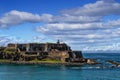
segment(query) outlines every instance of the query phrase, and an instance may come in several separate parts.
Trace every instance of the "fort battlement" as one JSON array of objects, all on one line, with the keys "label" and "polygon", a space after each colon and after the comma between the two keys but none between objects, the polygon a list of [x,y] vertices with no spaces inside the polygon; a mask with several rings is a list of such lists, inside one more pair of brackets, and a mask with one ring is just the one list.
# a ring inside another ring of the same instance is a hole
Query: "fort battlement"
[{"label": "fort battlement", "polygon": [[26,61],[38,59],[38,60],[49,59],[54,60],[54,59],[59,61],[66,62],[80,62],[84,61],[83,59],[82,52],[80,51],[72,51],[71,47],[69,46],[65,43],[60,43],[59,40],[55,43],[28,43],[20,44],[22,43],[18,44],[20,43],[15,44],[13,43],[9,43],[6,48],[5,48],[7,52],[11,49],[14,49],[13,53],[20,53],[18,54],[19,58],[15,58],[14,60],[17,60],[15,59],[22,61]]}]

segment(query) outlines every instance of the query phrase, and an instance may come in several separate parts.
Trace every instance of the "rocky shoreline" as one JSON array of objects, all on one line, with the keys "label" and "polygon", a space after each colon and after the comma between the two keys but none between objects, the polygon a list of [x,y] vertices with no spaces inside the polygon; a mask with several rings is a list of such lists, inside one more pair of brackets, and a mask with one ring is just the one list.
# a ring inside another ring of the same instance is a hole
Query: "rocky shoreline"
[{"label": "rocky shoreline", "polygon": [[[0,60],[0,65],[5,65],[3,64],[7,65],[5,64],[10,65],[8,64],[17,65],[44,65],[48,66],[46,65],[59,66],[63,65],[66,66],[78,66],[91,65],[102,64],[98,62],[94,62],[88,59],[88,60],[87,64],[86,62],[82,63],[78,62],[56,62],[42,61],[16,61],[4,60]],[[113,66],[109,66],[111,67],[109,68],[120,67],[120,63],[118,62],[113,61],[109,60],[105,62],[108,62],[114,65]],[[101,68],[102,68],[102,67],[101,66]]]},{"label": "rocky shoreline", "polygon": [[86,63],[77,63],[73,62],[75,63],[67,62],[38,62],[40,61],[36,62],[24,61],[7,61],[3,62],[5,61],[0,61],[0,64],[32,64],[30,65],[34,64],[47,65],[64,65],[68,66],[66,65],[71,66],[77,66],[88,65],[86,64],[91,65],[97,64],[99,63],[94,63],[90,64]]},{"label": "rocky shoreline", "polygon": [[0,64],[35,64],[48,65],[64,65],[77,66],[87,65],[91,65],[100,64],[100,63],[92,59],[87,59],[87,62],[68,62],[54,61],[38,61],[40,60],[32,61],[19,61],[5,60],[0,60]]},{"label": "rocky shoreline", "polygon": [[49,65],[83,65],[87,63],[75,63],[63,62],[65,63],[61,62],[34,62],[22,61],[10,61],[6,62],[0,62],[0,64],[36,64]]}]

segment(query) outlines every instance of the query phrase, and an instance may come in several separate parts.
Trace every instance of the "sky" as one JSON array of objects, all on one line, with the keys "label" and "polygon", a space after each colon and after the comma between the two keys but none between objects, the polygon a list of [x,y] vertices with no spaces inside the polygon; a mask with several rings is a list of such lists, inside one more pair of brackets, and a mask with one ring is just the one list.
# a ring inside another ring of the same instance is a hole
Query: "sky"
[{"label": "sky", "polygon": [[87,52],[119,52],[120,50],[120,0],[1,0],[0,3],[0,46],[5,46],[9,43],[35,43],[52,42],[56,42],[58,38],[62,43],[67,43],[74,50],[81,50]]}]

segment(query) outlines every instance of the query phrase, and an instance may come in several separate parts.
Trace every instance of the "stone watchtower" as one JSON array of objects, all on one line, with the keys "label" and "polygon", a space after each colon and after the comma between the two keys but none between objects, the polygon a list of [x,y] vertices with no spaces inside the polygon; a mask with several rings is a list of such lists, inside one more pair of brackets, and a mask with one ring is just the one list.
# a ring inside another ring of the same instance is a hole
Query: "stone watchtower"
[{"label": "stone watchtower", "polygon": [[58,44],[60,44],[60,40],[58,38],[57,43]]}]

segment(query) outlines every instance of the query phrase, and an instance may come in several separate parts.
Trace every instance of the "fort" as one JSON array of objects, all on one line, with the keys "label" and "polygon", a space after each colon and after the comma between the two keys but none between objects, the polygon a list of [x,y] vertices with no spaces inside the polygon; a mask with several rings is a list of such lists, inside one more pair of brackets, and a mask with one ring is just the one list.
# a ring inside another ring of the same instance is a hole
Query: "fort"
[{"label": "fort", "polygon": [[[72,50],[70,46],[69,46],[65,43],[61,43],[59,40],[55,43],[10,43],[5,47],[0,47],[0,64],[43,64],[47,65],[51,64],[64,65],[81,66],[79,65],[89,64],[91,65],[96,64],[100,64],[100,63],[93,59],[87,59],[83,57],[82,52],[83,51],[76,51]],[[112,64],[116,66],[111,66],[114,67],[119,67],[120,65],[120,63],[119,62],[111,61],[113,60],[108,60],[107,62]]]},{"label": "fort", "polygon": [[60,43],[59,39],[56,43],[29,43],[21,44],[17,43],[19,44],[10,43],[6,46],[8,47],[4,47],[3,50],[1,46],[0,55],[1,56],[3,57],[0,57],[2,59],[9,59],[15,61],[29,61],[36,60],[43,61],[50,60],[64,62],[77,62],[81,63],[86,62],[86,59],[83,58],[82,51],[73,51],[70,46],[69,46],[65,43]]}]

